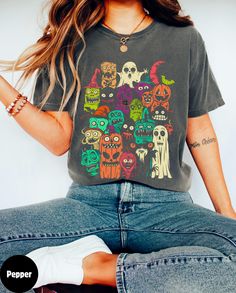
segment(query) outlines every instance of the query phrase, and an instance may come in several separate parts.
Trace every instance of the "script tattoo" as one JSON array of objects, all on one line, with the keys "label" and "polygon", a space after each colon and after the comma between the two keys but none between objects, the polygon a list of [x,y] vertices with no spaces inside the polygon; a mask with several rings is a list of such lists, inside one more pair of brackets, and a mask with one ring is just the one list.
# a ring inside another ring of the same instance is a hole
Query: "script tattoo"
[{"label": "script tattoo", "polygon": [[215,142],[216,142],[216,138],[212,137],[212,138],[207,137],[209,138],[205,139],[207,138],[202,139],[202,144],[205,145]]},{"label": "script tattoo", "polygon": [[194,143],[190,143],[189,146],[191,148],[195,148],[200,147],[200,144],[199,143],[195,141]]},{"label": "script tattoo", "polygon": [[214,137],[211,138],[207,137],[208,138],[203,138],[201,142],[198,142],[196,141],[192,143],[189,143],[189,147],[192,148],[197,148],[201,146],[202,145],[207,145],[211,143],[216,142],[216,138]]}]

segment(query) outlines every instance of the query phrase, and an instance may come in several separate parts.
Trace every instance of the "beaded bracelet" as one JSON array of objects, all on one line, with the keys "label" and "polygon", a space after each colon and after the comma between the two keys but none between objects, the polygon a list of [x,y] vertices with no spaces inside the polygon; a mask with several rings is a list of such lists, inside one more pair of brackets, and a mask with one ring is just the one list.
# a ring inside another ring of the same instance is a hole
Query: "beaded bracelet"
[{"label": "beaded bracelet", "polygon": [[14,112],[12,110],[9,114],[10,116],[14,116],[20,112],[23,107],[26,103],[27,101],[27,97],[26,96],[22,96],[23,99],[20,104]]},{"label": "beaded bracelet", "polygon": [[10,113],[18,100],[22,97],[22,94],[19,93],[12,103],[10,103],[10,105],[5,107],[8,113]]},{"label": "beaded bracelet", "polygon": [[[14,116],[18,113],[20,112],[20,111],[26,103],[27,101],[27,97],[25,96],[20,95],[22,94],[18,94],[18,95],[12,103],[7,107],[6,108],[7,111],[9,116]],[[15,112],[14,109],[14,108],[17,102],[20,98],[24,98],[23,99],[21,103],[17,108]]]}]

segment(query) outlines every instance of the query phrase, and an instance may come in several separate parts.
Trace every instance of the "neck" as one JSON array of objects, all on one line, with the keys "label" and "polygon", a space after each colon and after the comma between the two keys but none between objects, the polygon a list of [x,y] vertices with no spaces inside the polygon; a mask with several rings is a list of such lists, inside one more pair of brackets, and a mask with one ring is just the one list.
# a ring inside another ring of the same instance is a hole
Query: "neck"
[{"label": "neck", "polygon": [[[103,22],[109,26],[115,31],[122,34],[127,34],[135,28],[142,19],[146,13],[143,8],[141,1],[135,0],[121,1],[104,0],[105,8],[105,14]],[[137,29],[136,32],[143,29],[152,22],[153,19],[147,15],[145,19]]]}]

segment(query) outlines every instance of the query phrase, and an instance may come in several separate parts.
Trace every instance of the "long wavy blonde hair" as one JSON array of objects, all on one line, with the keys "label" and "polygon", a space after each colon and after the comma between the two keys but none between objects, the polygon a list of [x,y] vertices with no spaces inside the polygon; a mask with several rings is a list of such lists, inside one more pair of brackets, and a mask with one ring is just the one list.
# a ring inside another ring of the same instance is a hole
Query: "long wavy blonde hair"
[{"label": "long wavy blonde hair", "polygon": [[[20,90],[24,83],[28,79],[36,72],[40,72],[43,68],[47,68],[49,79],[49,86],[41,103],[39,110],[44,106],[51,94],[57,82],[63,89],[63,96],[59,97],[60,106],[59,111],[63,111],[69,100],[73,98],[74,105],[73,110],[73,121],[74,121],[81,88],[81,84],[78,72],[78,68],[81,57],[86,48],[85,32],[104,18],[105,14],[105,6],[103,1],[95,0],[47,0],[43,8],[49,7],[48,21],[46,25],[43,29],[43,35],[33,44],[24,50],[16,60],[12,61],[0,60],[0,66],[5,71],[23,71],[15,87],[21,82]],[[169,25],[180,26],[194,25],[189,16],[180,15],[179,12],[182,12],[180,4],[175,0],[142,0],[142,4],[149,12],[151,17],[156,18],[160,21]],[[68,89],[68,77],[65,73],[65,63],[69,64],[70,70],[72,74],[72,83]],[[83,45],[82,50],[78,53],[78,58],[74,60],[75,45],[82,41]],[[35,87],[34,85],[32,94],[34,94]],[[62,82],[58,76],[61,76]]]}]

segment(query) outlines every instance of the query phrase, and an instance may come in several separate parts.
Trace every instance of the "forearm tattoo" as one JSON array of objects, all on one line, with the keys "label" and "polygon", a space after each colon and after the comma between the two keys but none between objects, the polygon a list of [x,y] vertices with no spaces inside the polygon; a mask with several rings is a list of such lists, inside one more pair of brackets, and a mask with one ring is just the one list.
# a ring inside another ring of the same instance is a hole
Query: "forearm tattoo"
[{"label": "forearm tattoo", "polygon": [[203,146],[208,145],[217,141],[218,140],[214,137],[211,138],[207,137],[208,138],[204,138],[200,141],[196,141],[192,143],[189,143],[189,147],[192,148],[196,148],[201,147],[202,144]]}]

